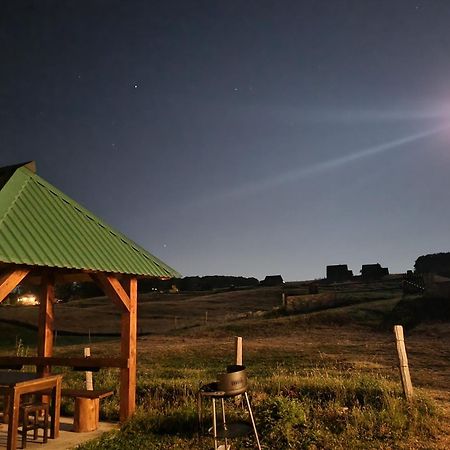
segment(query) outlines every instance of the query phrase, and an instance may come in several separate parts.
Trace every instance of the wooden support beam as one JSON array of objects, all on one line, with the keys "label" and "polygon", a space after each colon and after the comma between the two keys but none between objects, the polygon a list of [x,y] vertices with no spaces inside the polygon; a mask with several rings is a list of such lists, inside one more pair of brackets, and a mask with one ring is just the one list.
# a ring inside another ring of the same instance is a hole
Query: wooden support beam
[{"label": "wooden support beam", "polygon": [[0,279],[0,303],[9,295],[14,288],[16,288],[19,283],[27,276],[31,269],[25,268],[14,268],[3,275]]},{"label": "wooden support beam", "polygon": [[[42,277],[42,285],[40,299],[38,325],[38,357],[51,357],[53,353],[53,341],[54,319],[54,296],[55,280],[53,274],[47,274]],[[43,376],[49,375],[50,371],[50,367],[47,365],[38,367],[38,372]]]},{"label": "wooden support beam", "polygon": [[130,307],[130,301],[129,297],[127,293],[120,282],[115,276],[107,274],[101,273],[97,273],[95,274],[91,274],[91,278],[97,283],[108,297],[120,308],[124,311],[129,311]]},{"label": "wooden support beam", "polygon": [[93,280],[98,283],[108,297],[122,310],[121,321],[121,358],[128,361],[128,367],[121,368],[120,387],[120,420],[124,422],[135,410],[136,384],[136,363],[137,359],[136,355],[137,335],[137,277],[128,278],[125,290],[120,281],[113,275],[100,273],[90,274]]},{"label": "wooden support beam", "polygon": [[129,363],[128,368],[121,369],[120,390],[120,420],[124,422],[135,410],[136,381],[137,345],[137,278],[131,278],[128,285],[129,299],[129,307],[128,311],[123,311],[121,319],[121,354],[122,358],[127,359]]}]

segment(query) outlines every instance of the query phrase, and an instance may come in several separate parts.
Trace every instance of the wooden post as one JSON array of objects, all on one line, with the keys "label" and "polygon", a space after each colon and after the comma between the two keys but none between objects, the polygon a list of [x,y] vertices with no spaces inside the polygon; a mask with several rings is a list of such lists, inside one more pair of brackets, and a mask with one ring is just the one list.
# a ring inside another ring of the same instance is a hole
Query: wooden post
[{"label": "wooden post", "polygon": [[405,345],[403,329],[402,325],[394,325],[394,331],[396,339],[396,344],[399,361],[399,365],[401,380],[405,397],[407,401],[411,401],[413,396],[413,389],[409,369],[407,355]]},{"label": "wooden post", "polygon": [[[50,357],[53,353],[53,340],[54,318],[54,274],[47,274],[42,277],[42,286],[40,298],[38,328],[38,356],[43,357]],[[42,376],[46,376],[50,374],[50,366],[38,366],[38,373]]]},{"label": "wooden post", "polygon": [[[93,376],[92,371],[87,371],[85,372],[86,390],[91,391],[93,390]],[[90,347],[86,347],[85,349],[84,347],[84,357],[89,358],[91,355]]]},{"label": "wooden post", "polygon": [[283,291],[282,294],[282,307],[286,307],[286,295]]},{"label": "wooden post", "polygon": [[235,364],[238,365],[242,365],[243,363],[242,341],[242,337],[235,336]]},{"label": "wooden post", "polygon": [[208,320],[208,311],[205,311],[205,326],[207,324]]},{"label": "wooden post", "polygon": [[[238,365],[243,365],[243,358],[242,341],[242,337],[235,336],[235,364]],[[239,396],[236,396],[234,401],[237,405],[241,403],[242,399],[242,395],[237,395]]]},{"label": "wooden post", "polygon": [[122,311],[121,324],[121,356],[128,359],[129,363],[127,368],[121,368],[120,393],[120,419],[123,423],[135,410],[136,381],[137,343],[137,279],[132,277],[129,281],[129,311]]},{"label": "wooden post", "polygon": [[94,281],[98,283],[105,293],[121,310],[121,357],[128,362],[127,367],[121,368],[120,381],[120,421],[122,422],[132,415],[135,410],[136,382],[137,340],[137,278],[128,278],[126,289],[116,276],[109,274],[97,273],[91,275]]}]

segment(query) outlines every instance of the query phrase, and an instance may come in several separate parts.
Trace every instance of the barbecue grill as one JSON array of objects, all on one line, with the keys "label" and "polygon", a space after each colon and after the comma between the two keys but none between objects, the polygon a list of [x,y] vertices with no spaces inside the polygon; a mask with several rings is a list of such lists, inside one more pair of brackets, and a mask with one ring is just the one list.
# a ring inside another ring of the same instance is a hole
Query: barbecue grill
[{"label": "barbecue grill", "polygon": [[247,377],[246,370],[245,366],[239,365],[229,365],[227,368],[227,373],[222,373],[218,374],[218,390],[225,392],[225,397],[229,397],[239,395],[244,393],[247,389]]},{"label": "barbecue grill", "polygon": [[[247,391],[248,383],[246,369],[244,365],[229,365],[226,372],[218,374],[218,381],[202,386],[198,393],[198,408],[199,430],[203,432],[203,398],[211,398],[212,404],[213,426],[211,430],[214,438],[214,449],[218,450],[222,448],[228,449],[228,438],[232,437],[236,437],[232,429],[246,430],[246,425],[242,424],[233,424],[230,426],[226,424],[225,403],[225,398],[230,398],[243,394],[245,398],[247,407],[256,439],[258,449],[261,450],[259,439],[249,398]],[[216,410],[216,400],[221,399],[223,432],[221,435],[225,441],[225,446],[218,447],[218,436]]]}]

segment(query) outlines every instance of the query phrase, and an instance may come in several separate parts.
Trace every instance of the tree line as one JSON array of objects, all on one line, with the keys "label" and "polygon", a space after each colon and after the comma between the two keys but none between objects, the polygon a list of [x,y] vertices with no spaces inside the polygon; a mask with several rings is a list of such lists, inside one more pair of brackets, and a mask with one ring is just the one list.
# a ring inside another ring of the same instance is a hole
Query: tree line
[{"label": "tree line", "polygon": [[414,266],[415,272],[419,274],[430,273],[434,273],[441,276],[450,277],[450,252],[430,254],[419,256],[416,261]]}]

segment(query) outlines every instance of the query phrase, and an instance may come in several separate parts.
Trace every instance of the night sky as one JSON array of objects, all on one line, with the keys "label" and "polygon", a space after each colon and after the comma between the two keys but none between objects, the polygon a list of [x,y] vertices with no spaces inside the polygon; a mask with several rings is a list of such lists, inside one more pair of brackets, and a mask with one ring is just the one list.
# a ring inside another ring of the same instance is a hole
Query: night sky
[{"label": "night sky", "polygon": [[119,1],[113,0],[41,1],[4,0],[0,5],[0,166],[36,159],[38,174],[185,275],[229,274],[261,277],[281,273],[286,281],[324,277],[327,264],[346,263],[357,274],[362,264],[379,262],[395,273],[411,268],[418,255],[450,250],[450,4],[449,0],[330,0],[262,1],[241,0]]}]

